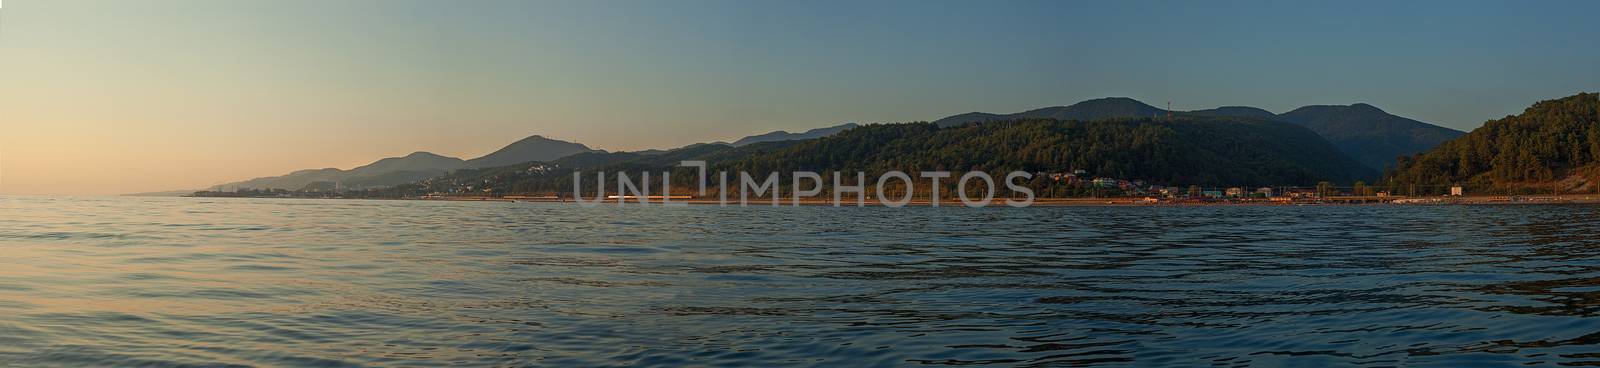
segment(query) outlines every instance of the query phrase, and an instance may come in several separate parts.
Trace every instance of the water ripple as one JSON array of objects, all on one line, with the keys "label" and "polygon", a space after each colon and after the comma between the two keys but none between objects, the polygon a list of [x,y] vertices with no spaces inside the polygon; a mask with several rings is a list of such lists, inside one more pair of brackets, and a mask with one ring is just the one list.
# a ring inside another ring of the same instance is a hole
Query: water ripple
[{"label": "water ripple", "polygon": [[233,366],[840,366],[957,365],[1052,366],[1369,366],[1600,365],[1600,212],[1581,206],[1378,207],[939,208],[581,207],[556,204],[302,200],[0,197],[0,366]]}]

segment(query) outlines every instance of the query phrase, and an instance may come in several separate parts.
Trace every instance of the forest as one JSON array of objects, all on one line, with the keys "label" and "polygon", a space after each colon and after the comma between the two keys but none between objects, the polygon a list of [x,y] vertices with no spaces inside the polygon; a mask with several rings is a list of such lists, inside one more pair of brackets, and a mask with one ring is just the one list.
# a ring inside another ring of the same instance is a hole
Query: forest
[{"label": "forest", "polygon": [[1413,156],[1399,158],[1397,165],[1385,174],[1385,185],[1416,194],[1440,194],[1450,186],[1463,185],[1470,192],[1482,194],[1532,194],[1593,193],[1600,190],[1596,169],[1600,159],[1600,93],[1582,93],[1564,98],[1537,102],[1520,114],[1486,122],[1483,126],[1462,137],[1446,142],[1432,150]]}]

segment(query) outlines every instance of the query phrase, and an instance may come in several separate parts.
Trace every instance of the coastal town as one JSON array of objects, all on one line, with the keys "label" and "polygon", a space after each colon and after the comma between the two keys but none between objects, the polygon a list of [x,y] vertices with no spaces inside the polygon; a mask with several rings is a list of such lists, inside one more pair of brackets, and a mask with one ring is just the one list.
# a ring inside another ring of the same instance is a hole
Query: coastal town
[{"label": "coastal town", "polygon": [[[1338,186],[1326,181],[1314,186],[1233,186],[1229,187],[1171,186],[1150,183],[1144,180],[1096,176],[1084,170],[1067,170],[1054,172],[1032,172],[1036,189],[1046,192],[1055,187],[1077,188],[1080,196],[1039,196],[1033,200],[1036,205],[1311,205],[1353,204],[1501,204],[1524,203],[1600,203],[1600,195],[1563,193],[1531,194],[1470,195],[1464,186],[1457,185],[1441,188],[1444,194],[1430,195],[1408,195],[1397,193],[1395,189],[1416,189],[1371,186],[1359,181],[1350,186]],[[351,188],[337,182],[313,182],[298,190],[237,188],[195,192],[193,197],[443,200],[450,201],[574,202],[574,195],[564,192],[513,192],[496,188],[493,180],[465,181],[440,178],[425,181],[429,191],[412,195],[392,196],[382,188]],[[614,202],[713,204],[736,204],[738,193],[726,197],[713,192],[707,195],[627,195],[620,193],[606,195],[598,200]],[[540,163],[529,165],[518,175],[543,175],[555,173],[558,165]],[[960,204],[951,196],[940,199],[919,195],[910,197],[909,205],[927,206],[939,202]],[[793,203],[808,205],[832,205],[831,197],[820,196],[812,198],[800,198]],[[867,205],[877,204],[879,198],[869,188]],[[750,196],[754,203],[772,199],[770,195]],[[779,188],[779,196],[786,204],[791,203]],[[689,193],[685,187],[676,193]]]}]

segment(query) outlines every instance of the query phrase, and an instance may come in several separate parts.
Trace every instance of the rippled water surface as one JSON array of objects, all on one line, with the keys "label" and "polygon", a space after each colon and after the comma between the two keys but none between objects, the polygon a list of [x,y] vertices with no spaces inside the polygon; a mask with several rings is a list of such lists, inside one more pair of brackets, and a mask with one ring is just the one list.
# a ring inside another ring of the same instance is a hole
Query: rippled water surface
[{"label": "rippled water surface", "polygon": [[1600,216],[1597,208],[1572,206],[1064,208],[857,208],[579,207],[561,204],[233,199],[0,197],[0,366],[552,366],[673,365],[719,366],[1072,365],[1097,366],[1395,366],[1600,365]]}]

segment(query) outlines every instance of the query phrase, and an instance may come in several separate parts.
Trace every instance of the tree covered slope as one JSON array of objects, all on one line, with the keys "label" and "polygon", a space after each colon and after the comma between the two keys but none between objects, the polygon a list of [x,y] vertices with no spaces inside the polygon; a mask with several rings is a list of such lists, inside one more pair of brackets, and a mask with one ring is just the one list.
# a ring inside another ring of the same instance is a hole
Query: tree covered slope
[{"label": "tree covered slope", "polygon": [[1573,178],[1574,175],[1584,176],[1593,171],[1589,169],[1600,163],[1600,93],[1582,93],[1568,97],[1538,102],[1520,114],[1486,122],[1483,126],[1462,137],[1447,142],[1429,151],[1400,160],[1397,167],[1386,174],[1386,181],[1393,185],[1432,188],[1448,185],[1466,185],[1483,190],[1515,190],[1519,188],[1546,187],[1571,178],[1574,187],[1548,189],[1594,191],[1593,178]]}]

